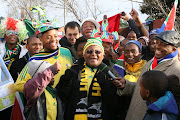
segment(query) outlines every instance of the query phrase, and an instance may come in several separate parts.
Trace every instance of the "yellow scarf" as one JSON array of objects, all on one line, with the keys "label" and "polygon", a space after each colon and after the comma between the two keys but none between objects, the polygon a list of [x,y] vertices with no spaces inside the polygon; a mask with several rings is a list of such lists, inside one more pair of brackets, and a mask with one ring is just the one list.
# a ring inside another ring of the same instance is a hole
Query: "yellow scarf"
[{"label": "yellow scarf", "polygon": [[[81,75],[80,86],[79,90],[81,91],[82,98],[79,100],[81,101],[76,104],[79,105],[81,104],[79,103],[83,104],[80,102],[84,102],[84,104],[88,104],[88,96],[89,94],[93,96],[101,96],[101,92],[100,94],[101,88],[98,82],[97,83],[97,78],[95,78],[94,77],[94,76],[97,71],[97,69],[93,69],[93,70],[86,65],[86,61],[84,64],[84,68],[82,70]],[[76,113],[74,116],[74,120],[88,120],[88,110],[85,106],[85,108],[80,108],[76,109],[76,111],[80,109],[84,110],[86,111],[81,111],[80,113]],[[90,89],[94,90],[93,91],[92,93],[89,93]],[[92,83],[92,88],[90,88],[90,87]],[[103,120],[101,119],[96,119],[99,120]],[[93,77],[94,79],[93,81]],[[94,92],[95,91],[97,92]]]},{"label": "yellow scarf", "polygon": [[125,74],[124,79],[126,79],[130,81],[131,82],[137,82],[137,81],[142,70],[146,63],[146,61],[145,60],[141,60],[141,61],[132,65],[131,65],[127,63],[126,62],[125,68],[126,76]]}]

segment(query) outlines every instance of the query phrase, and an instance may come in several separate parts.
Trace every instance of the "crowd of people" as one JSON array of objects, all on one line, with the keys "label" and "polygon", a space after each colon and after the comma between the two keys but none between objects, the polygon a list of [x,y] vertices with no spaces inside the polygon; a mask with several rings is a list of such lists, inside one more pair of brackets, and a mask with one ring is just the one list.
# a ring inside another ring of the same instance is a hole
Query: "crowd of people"
[{"label": "crowd of people", "polygon": [[[17,93],[24,100],[23,105],[23,115],[19,117],[16,107],[16,103],[12,106],[0,112],[4,119],[21,120],[21,117],[28,120],[118,120],[175,120],[180,119],[179,113],[180,107],[180,80],[180,52],[177,50],[180,45],[180,36],[177,31],[169,30],[160,32],[159,27],[148,32],[141,21],[136,10],[132,9],[130,13],[131,19],[127,13],[120,17],[129,23],[127,30],[127,34],[121,35],[116,32],[109,32],[107,16],[105,15],[101,26],[97,21],[92,18],[87,18],[80,24],[74,21],[68,22],[64,28],[65,34],[60,40],[58,36],[58,27],[51,21],[43,19],[38,27],[33,25],[33,22],[30,22],[34,31],[33,34],[29,30],[24,20],[17,20],[12,18],[2,19],[0,26],[0,34],[1,38],[0,45],[0,54],[12,77],[15,83],[14,87]],[[99,68],[102,64],[106,65],[103,69]]]}]

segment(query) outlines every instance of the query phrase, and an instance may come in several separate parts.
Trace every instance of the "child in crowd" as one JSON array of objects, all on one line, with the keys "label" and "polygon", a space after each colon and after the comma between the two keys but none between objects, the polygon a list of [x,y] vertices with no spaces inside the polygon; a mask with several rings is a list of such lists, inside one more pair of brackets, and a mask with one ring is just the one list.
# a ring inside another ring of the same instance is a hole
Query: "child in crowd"
[{"label": "child in crowd", "polygon": [[[168,78],[163,72],[159,71],[151,70],[153,71],[148,71],[143,74],[140,81],[140,93],[142,98],[147,101],[147,106],[148,108],[143,120],[176,120],[177,118],[178,112],[178,108],[175,99],[173,95],[170,91],[166,91],[168,90]],[[171,78],[173,77],[168,77]]]},{"label": "child in crowd", "polygon": [[168,90],[172,92],[176,101],[176,104],[177,102],[179,112],[177,120],[180,120],[180,89],[179,78],[175,75],[174,74],[167,76],[168,78]]}]

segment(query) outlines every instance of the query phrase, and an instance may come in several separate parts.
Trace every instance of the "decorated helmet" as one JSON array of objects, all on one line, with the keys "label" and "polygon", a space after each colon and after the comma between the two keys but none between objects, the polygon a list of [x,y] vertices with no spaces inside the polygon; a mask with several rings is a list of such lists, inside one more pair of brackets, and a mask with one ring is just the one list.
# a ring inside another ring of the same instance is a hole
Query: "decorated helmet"
[{"label": "decorated helmet", "polygon": [[40,14],[42,20],[40,21],[36,19],[31,20],[33,21],[27,20],[25,20],[26,27],[29,27],[27,28],[29,31],[29,36],[35,33],[36,36],[39,37],[43,35],[43,33],[44,33],[52,29],[56,29],[60,28],[56,26],[56,22],[57,23],[59,22],[54,18],[53,20],[49,20],[46,16],[45,11],[46,10],[39,5],[31,7],[31,11],[36,13],[36,12]]}]

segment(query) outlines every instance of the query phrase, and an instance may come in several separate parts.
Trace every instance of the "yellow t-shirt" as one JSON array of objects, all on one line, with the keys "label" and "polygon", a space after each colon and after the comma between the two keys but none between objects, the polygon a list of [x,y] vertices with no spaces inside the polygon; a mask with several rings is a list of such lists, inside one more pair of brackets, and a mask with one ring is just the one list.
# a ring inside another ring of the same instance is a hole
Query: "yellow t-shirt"
[{"label": "yellow t-shirt", "polygon": [[53,98],[51,94],[46,90],[43,92],[45,92],[45,96],[49,98],[47,99],[46,100],[46,105],[49,105],[46,107],[47,111],[47,120],[56,120],[57,112],[57,103],[56,98]]}]

